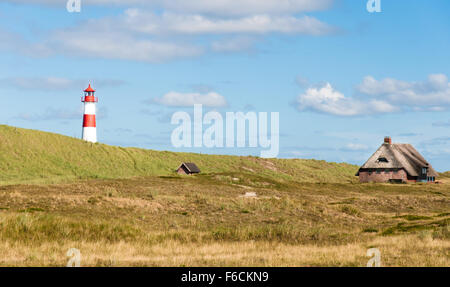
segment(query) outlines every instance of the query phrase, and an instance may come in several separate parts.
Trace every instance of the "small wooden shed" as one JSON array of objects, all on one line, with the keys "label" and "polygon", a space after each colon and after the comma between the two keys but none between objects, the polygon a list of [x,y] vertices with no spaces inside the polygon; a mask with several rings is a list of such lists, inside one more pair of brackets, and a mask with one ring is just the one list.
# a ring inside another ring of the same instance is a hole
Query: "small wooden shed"
[{"label": "small wooden shed", "polygon": [[195,163],[183,163],[177,168],[176,172],[179,174],[184,174],[189,175],[196,174],[200,173],[200,170]]}]

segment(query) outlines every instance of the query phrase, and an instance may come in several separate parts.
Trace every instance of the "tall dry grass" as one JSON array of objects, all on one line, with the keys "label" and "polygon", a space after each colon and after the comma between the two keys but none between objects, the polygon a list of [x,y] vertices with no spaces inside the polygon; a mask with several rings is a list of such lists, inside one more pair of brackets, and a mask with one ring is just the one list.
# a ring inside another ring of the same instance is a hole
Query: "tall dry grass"
[{"label": "tall dry grass", "polygon": [[364,267],[370,258],[366,256],[367,249],[375,247],[380,250],[382,266],[450,266],[449,252],[450,244],[449,240],[434,239],[430,236],[425,238],[420,238],[416,235],[402,235],[404,236],[375,238],[365,242],[328,246],[306,245],[294,245],[275,242],[258,242],[254,241],[197,243],[182,243],[170,240],[154,244],[121,241],[113,243],[101,242],[70,241],[58,242],[44,242],[38,245],[25,245],[18,242],[0,242],[0,266],[66,266],[68,259],[65,253],[71,248],[78,248],[81,252],[81,266],[88,266],[357,266]]}]

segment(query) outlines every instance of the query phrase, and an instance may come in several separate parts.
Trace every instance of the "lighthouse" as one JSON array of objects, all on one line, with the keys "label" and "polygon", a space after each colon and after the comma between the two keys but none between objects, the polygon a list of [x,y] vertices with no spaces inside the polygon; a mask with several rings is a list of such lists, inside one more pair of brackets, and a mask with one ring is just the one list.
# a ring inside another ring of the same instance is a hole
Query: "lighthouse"
[{"label": "lighthouse", "polygon": [[98,98],[94,96],[95,90],[91,86],[90,82],[88,88],[84,90],[84,96],[81,100],[84,104],[83,126],[82,135],[82,139],[89,142],[95,143],[97,142],[96,123],[96,103],[98,102]]}]

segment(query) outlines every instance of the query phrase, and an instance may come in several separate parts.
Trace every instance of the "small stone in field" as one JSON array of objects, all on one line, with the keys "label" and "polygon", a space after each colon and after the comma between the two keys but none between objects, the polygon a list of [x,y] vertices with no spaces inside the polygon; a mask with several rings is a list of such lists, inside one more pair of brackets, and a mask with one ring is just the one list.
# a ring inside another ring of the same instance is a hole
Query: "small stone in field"
[{"label": "small stone in field", "polygon": [[252,198],[257,197],[257,196],[256,192],[246,192],[245,195],[241,195],[241,197]]}]

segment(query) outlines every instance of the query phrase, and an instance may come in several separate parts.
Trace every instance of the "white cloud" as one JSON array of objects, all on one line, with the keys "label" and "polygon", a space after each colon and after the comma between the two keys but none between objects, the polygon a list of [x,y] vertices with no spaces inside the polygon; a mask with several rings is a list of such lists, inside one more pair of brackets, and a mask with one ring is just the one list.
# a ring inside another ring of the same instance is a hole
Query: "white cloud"
[{"label": "white cloud", "polygon": [[[128,1],[114,0],[82,0],[82,11],[91,4],[108,6],[115,5],[122,5],[124,10],[122,14],[86,20],[68,28],[49,31],[45,35],[45,39],[30,41],[23,37],[0,31],[0,48],[36,57],[44,57],[56,55],[62,55],[74,57],[115,59],[157,63],[179,58],[187,58],[203,55],[206,51],[219,52],[238,52],[251,49],[256,42],[254,38],[274,34],[299,35],[311,35],[318,36],[332,33],[336,29],[314,17],[297,14],[302,12],[326,9],[331,5],[332,0],[214,0],[182,0],[153,0],[149,1],[133,0]],[[41,4],[65,6],[65,1],[57,0],[7,0],[13,3]]]},{"label": "white cloud", "polygon": [[160,98],[154,99],[154,102],[167,106],[180,107],[185,107],[192,106],[195,104],[201,104],[208,107],[222,107],[227,106],[226,99],[221,95],[215,92],[210,92],[205,94],[197,93],[187,93],[169,92]]},{"label": "white cloud", "polygon": [[386,113],[395,111],[396,109],[387,102],[373,100],[368,102],[361,101],[350,97],[346,97],[341,93],[333,89],[333,88],[329,82],[324,85],[317,88],[312,87],[307,89],[306,91],[297,98],[298,109],[301,111],[308,110],[340,116],[354,116],[377,113]]},{"label": "white cloud", "polygon": [[331,0],[238,0],[240,1],[232,0],[188,0],[160,0],[154,2],[165,8],[176,11],[187,11],[195,13],[201,13],[221,15],[241,15],[266,13],[281,14],[285,13],[289,14],[309,11],[322,10],[329,8],[333,1]]},{"label": "white cloud", "polygon": [[[334,29],[312,17],[305,16],[300,18],[289,16],[254,15],[241,18],[221,18],[187,14],[175,14],[171,12],[166,12],[159,14],[134,8],[126,10],[121,16],[90,20],[79,26],[53,32],[49,38],[41,46],[47,47],[46,53],[61,54],[75,56],[142,61],[147,62],[163,62],[178,58],[195,57],[204,53],[209,45],[213,52],[238,52],[244,50],[250,50],[254,42],[248,35],[258,35],[270,33],[321,35],[329,33]],[[230,38],[217,40],[213,38],[200,45],[197,37],[207,34],[222,35],[236,35]]]},{"label": "white cloud", "polygon": [[410,111],[414,112],[427,111],[431,111],[438,112],[447,110],[450,106],[450,83],[446,75],[442,74],[433,74],[428,76],[428,80],[421,82],[409,82],[388,78],[379,81],[370,76],[365,77],[360,85],[356,89],[359,94],[353,97],[347,97],[343,94],[337,91],[328,83],[320,87],[310,87],[296,99],[299,111],[308,110],[340,116],[352,116],[399,112],[400,111]]},{"label": "white cloud", "polygon": [[80,26],[50,32],[47,38],[38,42],[29,42],[19,35],[13,34],[0,30],[0,50],[14,52],[18,52],[33,57],[46,57],[56,55],[62,55],[74,57],[110,59],[128,60],[157,63],[179,58],[199,56],[203,53],[204,48],[187,43],[183,43],[175,41],[160,40],[142,37],[132,34],[129,30],[119,29],[109,23],[105,20],[92,20]]},{"label": "white cloud", "polygon": [[106,30],[96,29],[90,26],[87,26],[80,29],[74,29],[56,32],[46,43],[53,48],[55,53],[59,54],[61,53],[74,56],[90,57],[112,59],[131,60],[147,62],[162,62],[176,58],[196,56],[202,54],[202,48],[193,46],[186,43],[184,45],[176,43],[167,42],[131,36],[128,32],[124,32],[106,28]]},{"label": "white cloud", "polygon": [[176,9],[182,11],[187,11],[203,13],[208,13],[224,15],[237,15],[261,13],[270,13],[279,14],[283,13],[287,14],[328,9],[334,0],[238,0],[217,0],[213,1],[209,0],[192,0],[188,1],[182,0],[172,0],[170,1],[164,1],[167,8]]},{"label": "white cloud", "polygon": [[286,16],[275,16],[264,14],[258,14],[237,18],[224,18],[210,17],[198,14],[177,14],[169,12],[158,15],[154,13],[134,8],[125,11],[125,15],[122,24],[127,26],[132,30],[149,34],[171,34],[171,33],[187,35],[204,34],[223,34],[238,33],[255,34],[276,33],[295,34],[324,35],[332,32],[333,28],[315,18],[307,16],[300,17]]},{"label": "white cloud", "polygon": [[[289,14],[303,12],[322,10],[329,8],[332,4],[334,0],[238,0],[147,0],[82,0],[82,7],[89,5],[96,5],[111,6],[115,5],[130,6],[138,6],[150,8],[157,8],[186,13],[196,13],[231,16],[255,14]],[[6,0],[6,2],[15,3],[38,4],[42,4],[63,6],[68,1],[62,0]]]},{"label": "white cloud", "polygon": [[419,111],[425,109],[433,111],[441,111],[445,109],[443,106],[450,106],[450,83],[446,75],[442,74],[431,74],[426,81],[420,82],[411,82],[401,81],[396,79],[388,78],[381,80],[377,80],[370,76],[365,77],[362,83],[356,88],[360,93],[394,104],[411,107],[412,108]]}]

